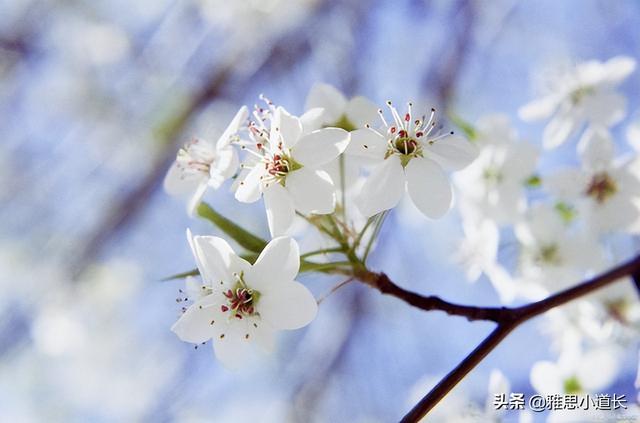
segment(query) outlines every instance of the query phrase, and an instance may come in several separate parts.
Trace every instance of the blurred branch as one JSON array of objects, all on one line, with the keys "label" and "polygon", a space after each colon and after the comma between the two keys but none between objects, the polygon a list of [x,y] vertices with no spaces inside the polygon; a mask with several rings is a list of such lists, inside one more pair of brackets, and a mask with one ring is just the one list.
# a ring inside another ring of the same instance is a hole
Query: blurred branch
[{"label": "blurred branch", "polygon": [[460,0],[455,4],[454,22],[446,26],[455,32],[447,37],[452,42],[444,43],[441,51],[434,56],[441,58],[436,62],[442,64],[431,71],[427,73],[423,80],[423,90],[428,92],[434,89],[437,103],[443,110],[447,109],[452,97],[459,76],[464,67],[470,49],[476,18],[476,13],[474,0]]},{"label": "blurred branch", "polygon": [[[498,325],[480,344],[447,375],[403,417],[402,422],[416,422],[421,419],[478,364],[512,331],[525,322],[554,308],[591,293],[610,284],[621,281],[623,277],[640,274],[640,255],[632,260],[618,266],[599,276],[536,302],[518,307],[501,309],[497,312],[492,308],[485,308],[487,320],[497,321]],[[432,297],[422,297],[401,289],[387,288],[395,285],[383,274],[379,274],[380,288],[376,286],[375,281],[366,283],[379,289],[384,293],[396,296],[417,307],[427,310],[440,310],[454,315],[475,316],[481,312],[475,307],[459,306],[442,301],[433,302]]]}]

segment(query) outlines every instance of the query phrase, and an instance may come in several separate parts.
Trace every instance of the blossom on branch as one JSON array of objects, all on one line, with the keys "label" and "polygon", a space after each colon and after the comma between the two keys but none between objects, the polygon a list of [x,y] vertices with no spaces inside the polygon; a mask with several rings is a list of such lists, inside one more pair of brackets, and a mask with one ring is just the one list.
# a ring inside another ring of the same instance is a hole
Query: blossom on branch
[{"label": "blossom on branch", "polygon": [[273,348],[274,337],[276,330],[288,330],[301,328],[313,320],[317,312],[317,303],[310,291],[294,279],[299,271],[300,257],[297,243],[291,238],[284,237],[276,238],[269,242],[253,265],[235,254],[227,242],[220,238],[211,236],[192,236],[188,230],[188,237],[195,260],[204,283],[200,289],[204,292],[184,313],[172,328],[182,341],[200,344],[211,339],[216,357],[227,367],[236,369],[247,363],[254,343],[268,351]]}]

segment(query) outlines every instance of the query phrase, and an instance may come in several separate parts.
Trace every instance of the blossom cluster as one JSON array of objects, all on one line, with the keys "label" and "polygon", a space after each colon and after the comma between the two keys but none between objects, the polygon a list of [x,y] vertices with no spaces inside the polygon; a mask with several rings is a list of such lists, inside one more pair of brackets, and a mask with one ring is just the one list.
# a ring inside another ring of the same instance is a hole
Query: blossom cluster
[{"label": "blossom cluster", "polygon": [[[628,243],[640,230],[640,162],[637,155],[638,137],[636,122],[627,128],[628,146],[615,139],[616,127],[627,116],[626,99],[615,89],[635,71],[636,62],[628,57],[615,57],[604,62],[592,61],[577,64],[551,81],[549,94],[522,107],[518,115],[525,122],[550,119],[543,130],[541,146],[521,139],[509,118],[504,115],[486,115],[467,128],[479,151],[478,160],[454,177],[464,235],[457,258],[466,266],[468,280],[477,281],[483,273],[493,285],[503,304],[535,300],[569,287],[629,257]],[[546,330],[557,350],[558,360],[535,363],[531,371],[531,384],[540,393],[593,393],[608,386],[619,373],[622,347],[640,334],[640,310],[631,280],[613,286],[547,314]],[[559,163],[551,153],[574,142],[576,159],[571,164]]]},{"label": "blossom cluster", "polygon": [[[186,196],[189,214],[198,213],[205,191],[221,188],[227,180],[238,203],[253,203],[263,199],[271,239],[252,264],[234,253],[222,238],[188,235],[202,282],[192,278],[187,281],[187,301],[193,301],[173,328],[182,340],[198,344],[211,339],[218,358],[229,367],[241,365],[248,341],[264,346],[272,345],[274,330],[297,328],[308,324],[315,315],[317,307],[311,293],[294,279],[300,267],[300,255],[297,242],[291,237],[297,216],[313,225],[336,245],[316,252],[336,251],[347,256],[352,270],[363,264],[377,232],[369,228],[379,227],[386,212],[398,205],[405,193],[427,218],[440,218],[452,207],[453,189],[447,172],[463,169],[477,157],[477,148],[462,136],[443,130],[433,108],[417,112],[411,102],[401,112],[389,101],[386,105],[387,113],[364,97],[347,98],[331,85],[317,84],[308,95],[306,112],[297,116],[263,96],[251,112],[247,106],[242,106],[215,142],[197,138],[183,146],[164,181],[168,193]],[[329,271],[338,269],[330,264],[324,268]],[[366,235],[369,241],[366,247],[362,240]]]}]

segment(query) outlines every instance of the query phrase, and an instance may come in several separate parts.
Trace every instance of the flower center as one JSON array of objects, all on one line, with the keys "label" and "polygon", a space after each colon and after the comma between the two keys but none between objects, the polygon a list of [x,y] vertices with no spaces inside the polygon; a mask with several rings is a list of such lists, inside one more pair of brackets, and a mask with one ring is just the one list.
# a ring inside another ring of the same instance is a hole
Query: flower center
[{"label": "flower center", "polygon": [[538,264],[542,264],[559,265],[561,262],[561,258],[559,254],[559,249],[557,244],[548,244],[540,247],[534,259]]},{"label": "flower center", "polygon": [[590,86],[585,86],[577,88],[570,93],[570,98],[571,102],[574,106],[580,104],[584,99],[586,97],[594,93],[594,88]]},{"label": "flower center", "polygon": [[494,167],[488,167],[484,169],[483,173],[483,177],[486,182],[490,184],[495,184],[495,185],[499,184],[502,180],[503,179],[503,175],[501,171],[498,167],[492,166]]},{"label": "flower center", "polygon": [[226,304],[221,305],[222,312],[229,313],[230,316],[240,319],[251,316],[257,315],[255,308],[260,296],[259,292],[252,289],[247,286],[243,278],[243,272],[239,274],[233,274],[236,278],[236,282],[233,288],[226,291],[222,294],[226,297]]},{"label": "flower center", "polygon": [[387,104],[393,117],[393,122],[387,122],[380,108],[378,112],[386,129],[387,148],[385,159],[393,155],[399,155],[404,168],[413,157],[423,157],[424,147],[425,143],[432,144],[449,135],[449,133],[430,138],[430,135],[436,126],[435,115],[435,109],[432,108],[429,118],[424,115],[416,119],[412,115],[412,103],[408,103],[407,111],[402,118],[396,109],[388,100]]},{"label": "flower center", "polygon": [[178,167],[181,171],[181,177],[184,179],[191,179],[209,175],[210,169],[215,159],[215,150],[210,144],[199,139],[194,139],[183,146],[178,152],[176,161]]},{"label": "flower center", "polygon": [[594,175],[589,184],[586,190],[586,195],[591,197],[601,204],[606,201],[618,191],[617,187],[614,181],[605,171]]}]

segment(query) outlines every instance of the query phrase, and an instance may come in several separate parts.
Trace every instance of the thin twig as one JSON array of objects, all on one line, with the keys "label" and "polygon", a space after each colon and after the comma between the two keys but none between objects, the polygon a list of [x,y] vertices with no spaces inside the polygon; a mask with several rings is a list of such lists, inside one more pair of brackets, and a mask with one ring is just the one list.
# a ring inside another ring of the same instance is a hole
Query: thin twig
[{"label": "thin twig", "polygon": [[[497,328],[431,390],[426,396],[422,398],[402,420],[402,422],[417,422],[423,417],[466,375],[479,363],[513,330],[526,321],[545,312],[591,293],[610,284],[623,280],[625,276],[640,274],[640,255],[632,260],[618,266],[599,276],[581,283],[569,289],[560,292],[540,301],[514,308],[506,308],[501,311],[497,320],[489,319],[498,322]],[[413,305],[420,307],[420,303],[416,304],[409,301],[421,296],[412,293],[407,297],[403,289],[399,291],[383,292],[398,296]],[[464,310],[465,306],[458,306],[442,301],[436,309],[447,312]],[[472,315],[479,312],[472,306],[469,311],[473,311]],[[487,312],[489,317],[494,317],[491,312]],[[384,280],[387,276],[378,278]],[[382,287],[388,286],[383,283]]]}]

